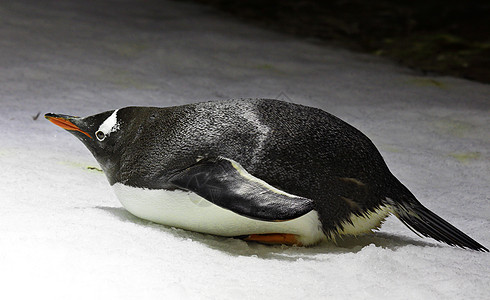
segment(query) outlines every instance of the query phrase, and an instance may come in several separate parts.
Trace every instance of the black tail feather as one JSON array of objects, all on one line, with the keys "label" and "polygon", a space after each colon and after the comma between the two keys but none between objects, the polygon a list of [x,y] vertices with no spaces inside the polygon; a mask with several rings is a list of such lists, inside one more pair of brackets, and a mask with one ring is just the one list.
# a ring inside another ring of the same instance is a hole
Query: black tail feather
[{"label": "black tail feather", "polygon": [[392,205],[397,216],[404,224],[415,232],[420,234],[426,237],[430,237],[453,246],[457,246],[462,248],[466,248],[478,251],[489,252],[487,248],[480,244],[464,233],[449,223],[426,208],[416,200],[414,198],[407,201],[396,201],[389,199],[386,200]]}]

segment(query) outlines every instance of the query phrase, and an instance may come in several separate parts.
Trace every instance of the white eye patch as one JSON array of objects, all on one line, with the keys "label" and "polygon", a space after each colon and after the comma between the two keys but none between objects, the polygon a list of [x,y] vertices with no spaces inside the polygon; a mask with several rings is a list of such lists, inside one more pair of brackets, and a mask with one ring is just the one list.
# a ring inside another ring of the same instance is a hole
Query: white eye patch
[{"label": "white eye patch", "polygon": [[[117,114],[118,110],[115,110],[99,127],[99,128],[96,132],[96,136],[100,141],[104,139],[113,132],[117,131],[120,127],[119,121],[118,123],[117,121]],[[101,133],[103,133],[103,137],[102,135]]]}]

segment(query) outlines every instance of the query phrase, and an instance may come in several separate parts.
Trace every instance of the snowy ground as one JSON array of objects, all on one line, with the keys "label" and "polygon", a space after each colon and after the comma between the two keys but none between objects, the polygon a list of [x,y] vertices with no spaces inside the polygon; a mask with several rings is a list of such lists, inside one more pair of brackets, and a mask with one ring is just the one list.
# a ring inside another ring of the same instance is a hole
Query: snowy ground
[{"label": "snowy ground", "polygon": [[395,299],[488,299],[490,292],[490,255],[451,247],[415,235],[394,217],[389,218],[380,232],[359,238],[346,239],[337,245],[326,243],[310,248],[267,246],[194,233],[150,223],[133,217],[120,206],[102,173],[88,168],[98,166],[91,155],[76,138],[42,118],[46,111],[84,116],[129,105],[166,106],[206,100],[248,97],[277,98],[322,108],[344,119],[368,135],[380,149],[393,173],[428,207],[487,247],[490,243],[490,86],[448,77],[425,77],[374,57],[316,45],[243,25],[200,6],[163,1],[50,1],[0,1],[0,162],[1,166],[0,199],[0,294],[2,299],[147,299],[151,298],[218,299]]}]

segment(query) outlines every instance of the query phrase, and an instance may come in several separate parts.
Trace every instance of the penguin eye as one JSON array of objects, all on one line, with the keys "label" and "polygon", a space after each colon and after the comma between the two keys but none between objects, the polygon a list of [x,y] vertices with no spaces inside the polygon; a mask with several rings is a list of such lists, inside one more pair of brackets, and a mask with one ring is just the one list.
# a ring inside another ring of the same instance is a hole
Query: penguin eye
[{"label": "penguin eye", "polygon": [[96,138],[100,141],[103,141],[104,140],[106,136],[103,132],[99,130],[99,132],[98,130],[95,134]]}]

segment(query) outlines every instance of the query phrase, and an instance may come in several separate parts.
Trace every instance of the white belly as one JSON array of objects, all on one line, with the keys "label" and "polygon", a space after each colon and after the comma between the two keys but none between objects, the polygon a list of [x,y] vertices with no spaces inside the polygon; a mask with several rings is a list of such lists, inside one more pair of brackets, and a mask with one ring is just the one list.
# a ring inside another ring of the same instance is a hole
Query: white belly
[{"label": "white belly", "polygon": [[113,188],[121,204],[131,213],[143,219],[162,224],[198,232],[224,236],[237,236],[254,234],[283,233],[294,234],[298,236],[298,241],[305,245],[310,245],[316,243],[325,238],[316,211],[312,211],[296,219],[280,222],[270,222],[251,219],[237,214],[214,204],[194,193],[178,190],[172,191],[137,188],[115,183]]}]

